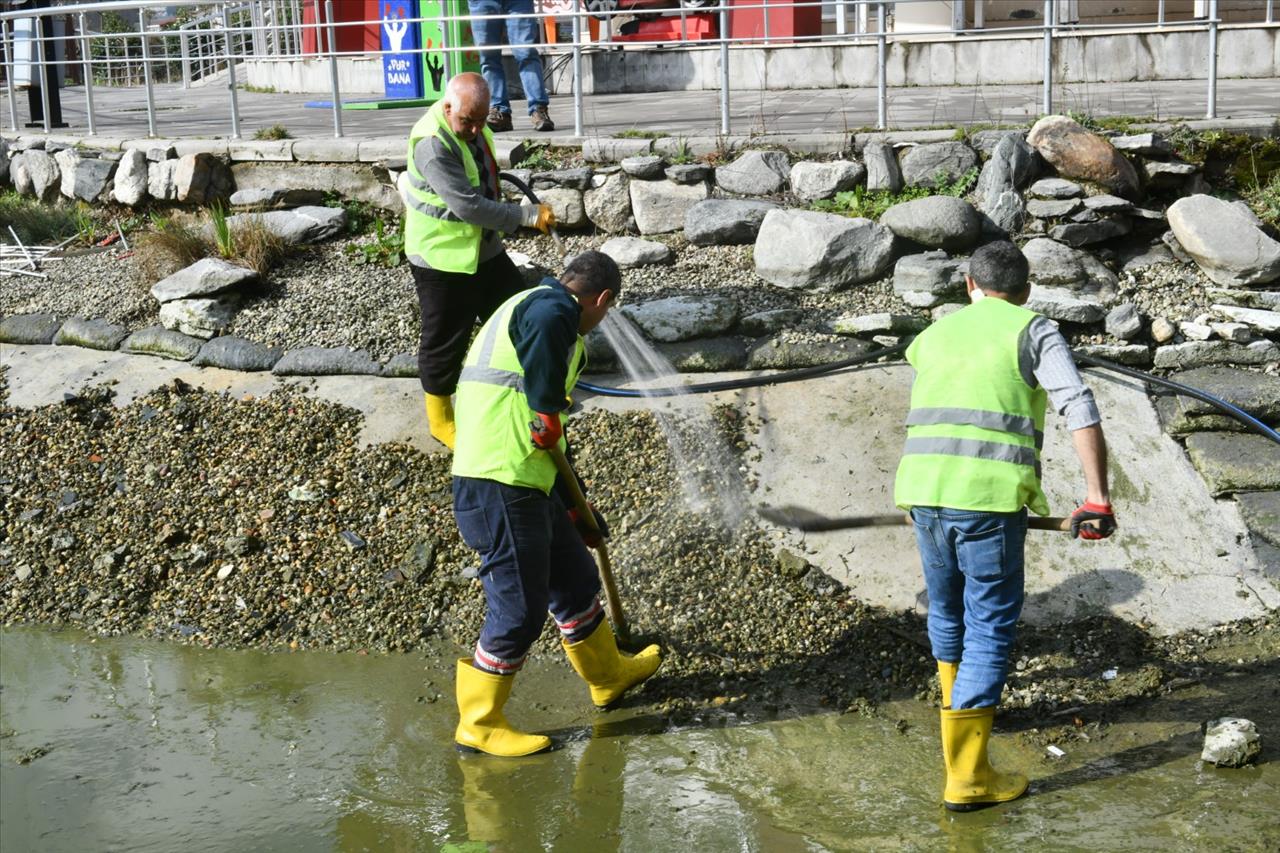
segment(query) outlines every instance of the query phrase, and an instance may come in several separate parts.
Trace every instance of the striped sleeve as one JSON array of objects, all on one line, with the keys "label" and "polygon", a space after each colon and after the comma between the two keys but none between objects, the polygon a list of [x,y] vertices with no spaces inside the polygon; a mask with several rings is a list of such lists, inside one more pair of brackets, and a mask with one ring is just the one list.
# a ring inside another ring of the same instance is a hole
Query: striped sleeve
[{"label": "striped sleeve", "polygon": [[1100,423],[1101,417],[1091,390],[1085,385],[1072,357],[1068,343],[1052,322],[1041,315],[1032,320],[1019,340],[1019,363],[1023,377],[1033,387],[1037,384],[1045,390],[1055,411],[1065,418],[1068,430],[1077,430]]}]

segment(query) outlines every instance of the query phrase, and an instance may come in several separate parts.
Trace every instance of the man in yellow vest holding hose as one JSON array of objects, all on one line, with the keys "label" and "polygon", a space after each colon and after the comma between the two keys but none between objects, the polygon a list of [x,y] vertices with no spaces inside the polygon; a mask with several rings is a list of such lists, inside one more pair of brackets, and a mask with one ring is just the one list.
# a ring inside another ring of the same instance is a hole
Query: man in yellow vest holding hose
[{"label": "man in yellow vest holding hose", "polygon": [[477,319],[483,321],[507,298],[526,287],[523,278],[503,249],[502,236],[526,225],[547,232],[556,222],[549,205],[527,206],[504,202],[499,190],[498,167],[491,133],[485,125],[489,104],[489,89],[480,74],[463,73],[449,80],[444,98],[433,105],[410,130],[406,170],[399,186],[405,201],[405,252],[412,269],[420,307],[421,325],[418,361],[431,435],[452,450],[456,431],[450,397],[455,390],[462,357]]},{"label": "man in yellow vest holding hose", "polygon": [[[550,748],[550,738],[516,730],[502,713],[515,677],[540,634],[549,610],[559,629],[562,644],[575,670],[588,684],[593,703],[605,708],[655,672],[661,660],[655,644],[633,656],[621,655],[599,599],[601,585],[596,565],[587,547],[600,534],[575,515],[557,487],[557,468],[547,448],[568,449],[562,432],[569,396],[586,361],[583,336],[604,319],[621,287],[621,274],[615,262],[605,254],[590,250],[572,259],[559,282],[552,279],[506,300],[480,329],[463,362],[456,398],[457,437],[452,468],[455,517],[462,539],[482,556],[480,575],[486,598],[486,618],[473,655],[457,662],[456,692],[460,718],[454,737],[459,749],[503,756],[525,756]],[[598,514],[599,530],[608,532]]]},{"label": "man in yellow vest holding hose", "polygon": [[1028,262],[1013,243],[999,242],[980,247],[970,258],[967,285],[972,304],[934,323],[911,344],[906,355],[916,371],[904,451],[896,476],[895,503],[912,514],[929,599],[928,632],[942,687],[941,735],[945,769],[944,806],[964,812],[1015,799],[1026,791],[1025,776],[1000,773],[989,764],[987,748],[1024,597],[1024,549],[1028,508],[1043,516],[1050,511],[1040,483],[1040,455],[1047,402],[1064,416],[1083,469],[1087,500],[1072,513],[1072,535],[1091,540],[1107,538],[1117,528],[1109,501],[1105,444],[1096,403],[1075,367],[1066,341],[1049,320],[1021,306],[1029,298]]}]

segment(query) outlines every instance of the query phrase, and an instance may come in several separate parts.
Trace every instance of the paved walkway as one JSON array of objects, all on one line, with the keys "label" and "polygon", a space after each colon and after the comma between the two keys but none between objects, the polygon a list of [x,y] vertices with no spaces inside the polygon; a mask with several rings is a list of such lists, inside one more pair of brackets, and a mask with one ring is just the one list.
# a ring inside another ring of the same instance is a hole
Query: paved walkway
[{"label": "paved walkway", "polygon": [[[731,132],[735,134],[850,131],[875,125],[877,104],[875,89],[829,89],[819,90],[761,91],[743,90],[731,92]],[[1024,123],[1040,115],[1040,86],[920,87],[890,89],[888,115],[891,128],[975,123]],[[719,92],[713,91],[584,96],[584,134],[610,135],[629,130],[655,131],[665,135],[713,135],[719,132]],[[1063,85],[1055,89],[1055,109],[1104,116],[1148,116],[1159,120],[1204,118],[1207,86],[1203,80]],[[226,87],[212,85],[184,90],[177,84],[155,87],[158,137],[230,137],[230,100]],[[257,129],[283,123],[295,138],[330,137],[334,132],[332,109],[306,108],[305,104],[328,96],[240,92],[238,96],[242,137],[251,138]],[[94,87],[96,132],[104,135],[138,137],[147,135],[146,97],[143,88],[117,89]],[[1218,87],[1219,118],[1276,117],[1280,112],[1280,78],[1221,80]],[[405,135],[420,113],[418,109],[342,111],[344,134],[355,139]],[[63,115],[71,127],[58,133],[82,133],[88,130],[83,86],[62,90]],[[538,137],[564,140],[573,136],[572,98],[556,95],[550,108],[559,130]],[[11,131],[7,94],[0,90],[0,120],[6,133]],[[18,93],[19,122],[26,122],[26,93]],[[520,116],[515,135],[531,133]],[[351,100],[372,99],[370,95],[351,95]]]}]

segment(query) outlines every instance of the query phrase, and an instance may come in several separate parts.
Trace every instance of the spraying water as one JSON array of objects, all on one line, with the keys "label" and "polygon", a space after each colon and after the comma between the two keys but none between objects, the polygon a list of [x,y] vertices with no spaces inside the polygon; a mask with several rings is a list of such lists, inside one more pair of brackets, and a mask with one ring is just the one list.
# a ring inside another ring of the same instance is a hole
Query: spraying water
[{"label": "spraying water", "polygon": [[[661,398],[651,398],[649,405],[668,443],[687,504],[694,512],[708,517],[728,532],[736,529],[750,512],[739,464],[704,404],[693,395],[685,393]],[[631,382],[643,393],[645,388],[676,385],[677,371],[667,359],[657,352],[625,316],[616,311],[608,314],[599,327]]]}]

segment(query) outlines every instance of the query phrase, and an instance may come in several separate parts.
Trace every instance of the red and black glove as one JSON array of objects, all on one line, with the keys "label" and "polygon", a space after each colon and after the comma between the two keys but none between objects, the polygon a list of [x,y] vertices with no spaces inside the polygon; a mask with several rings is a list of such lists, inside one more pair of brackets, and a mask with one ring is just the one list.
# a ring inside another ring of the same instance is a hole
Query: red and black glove
[{"label": "red and black glove", "polygon": [[559,414],[547,414],[538,412],[537,416],[539,420],[530,422],[531,439],[534,445],[540,449],[549,450],[555,448],[563,435],[561,420]]},{"label": "red and black glove", "polygon": [[596,528],[592,528],[585,518],[574,508],[568,510],[568,516],[585,544],[590,548],[597,548],[608,536],[608,526],[604,518],[592,505],[587,504],[596,522]]},{"label": "red and black glove", "polygon": [[1105,539],[1112,535],[1117,528],[1115,518],[1110,504],[1099,504],[1087,501],[1075,509],[1071,516],[1071,530],[1073,538],[1082,538],[1086,540],[1100,540]]}]

